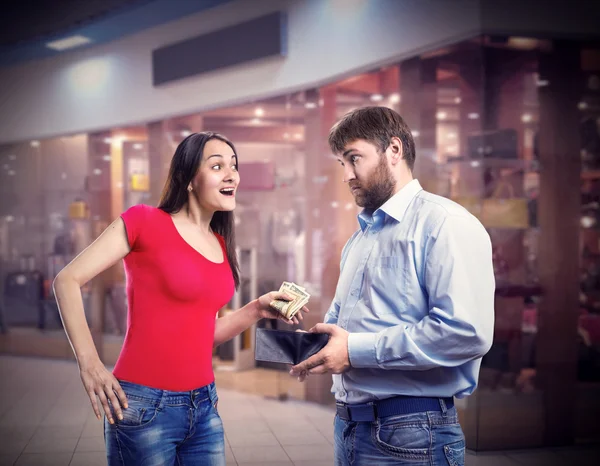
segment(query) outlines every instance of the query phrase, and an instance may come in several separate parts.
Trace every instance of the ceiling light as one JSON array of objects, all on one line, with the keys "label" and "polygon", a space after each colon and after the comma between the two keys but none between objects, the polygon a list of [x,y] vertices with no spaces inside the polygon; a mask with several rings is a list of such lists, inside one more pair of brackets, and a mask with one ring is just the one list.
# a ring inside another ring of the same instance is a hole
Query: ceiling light
[{"label": "ceiling light", "polygon": [[111,155],[107,155],[109,154],[102,156],[102,160],[108,162],[112,161],[111,160]]},{"label": "ceiling light", "polygon": [[264,110],[261,108],[259,107],[255,109],[255,113],[256,117],[262,117],[264,114]]},{"label": "ceiling light", "polygon": [[92,43],[91,39],[84,36],[79,35],[75,35],[66,38],[54,41],[49,42],[45,45],[49,48],[54,50],[61,51],[87,44]]},{"label": "ceiling light", "polygon": [[382,100],[383,100],[383,96],[380,94],[372,94],[370,97],[370,99],[374,102],[378,102]]},{"label": "ceiling light", "polygon": [[531,114],[527,113],[526,113],[521,116],[521,119],[524,124],[525,123],[531,122],[533,118]]},{"label": "ceiling light", "polygon": [[450,139],[455,139],[457,138],[457,134],[453,132],[451,132],[447,134],[447,138]]},{"label": "ceiling light", "polygon": [[400,94],[396,93],[394,93],[390,95],[389,98],[390,103],[395,104],[400,102]]},{"label": "ceiling light", "polygon": [[471,120],[477,119],[479,118],[479,114],[474,112],[467,114],[468,119],[473,119]]},{"label": "ceiling light", "polygon": [[261,123],[261,120],[259,118],[255,118],[251,120],[251,123],[255,125],[257,125]]},{"label": "ceiling light", "polygon": [[443,120],[447,118],[447,113],[442,111],[438,112],[437,111],[436,118],[439,120]]},{"label": "ceiling light", "polygon": [[105,144],[111,144],[112,140],[112,138],[108,137],[106,138],[104,138],[103,141]]},{"label": "ceiling light", "polygon": [[306,102],[305,104],[305,108],[308,109],[315,109],[317,106],[317,104],[313,102]]},{"label": "ceiling light", "polygon": [[139,143],[135,143],[134,145],[133,143],[133,149],[138,150],[142,150],[143,148],[143,144]]},{"label": "ceiling light", "polygon": [[455,97],[454,102],[454,103],[459,104],[461,103],[462,99],[459,97]]},{"label": "ceiling light", "polygon": [[414,138],[418,138],[420,136],[420,132],[418,130],[414,130],[412,131],[411,132],[411,133],[413,137]]},{"label": "ceiling light", "polygon": [[40,146],[40,142],[36,140],[34,140],[30,142],[31,147],[35,147],[36,148]]},{"label": "ceiling light", "polygon": [[10,176],[13,176],[17,173],[13,170],[8,170],[7,174]]},{"label": "ceiling light", "polygon": [[97,168],[93,170],[93,174],[96,175],[100,175],[102,174],[102,170],[98,168]]},{"label": "ceiling light", "polygon": [[508,46],[516,49],[523,50],[532,50],[536,49],[538,45],[538,41],[534,38],[524,37],[509,37],[508,42]]},{"label": "ceiling light", "polygon": [[180,133],[181,136],[185,138],[191,135],[191,131],[187,130],[182,130]]}]

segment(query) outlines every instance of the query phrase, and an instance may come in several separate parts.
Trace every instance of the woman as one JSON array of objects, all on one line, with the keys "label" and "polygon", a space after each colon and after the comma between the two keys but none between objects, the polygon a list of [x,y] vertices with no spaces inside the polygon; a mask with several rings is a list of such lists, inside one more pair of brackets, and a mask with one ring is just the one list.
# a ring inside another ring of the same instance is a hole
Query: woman
[{"label": "woman", "polygon": [[[82,380],[96,415],[100,419],[99,399],[105,414],[105,440],[109,465],[225,465],[223,425],[217,411],[217,396],[212,368],[212,348],[234,337],[262,318],[281,318],[291,324],[268,305],[275,299],[291,300],[288,296],[275,292],[266,294],[227,316],[215,320],[218,310],[230,301],[240,281],[235,249],[233,210],[235,206],[235,192],[239,182],[237,155],[233,144],[221,135],[206,132],[189,135],[178,147],[172,160],[168,179],[158,208],[140,205],[131,208],[115,221],[85,250],[60,272],[53,284],[64,326],[78,361]],[[84,315],[80,287],[123,258],[125,267],[129,311],[126,335],[121,353],[112,374],[105,368],[96,351]]]}]

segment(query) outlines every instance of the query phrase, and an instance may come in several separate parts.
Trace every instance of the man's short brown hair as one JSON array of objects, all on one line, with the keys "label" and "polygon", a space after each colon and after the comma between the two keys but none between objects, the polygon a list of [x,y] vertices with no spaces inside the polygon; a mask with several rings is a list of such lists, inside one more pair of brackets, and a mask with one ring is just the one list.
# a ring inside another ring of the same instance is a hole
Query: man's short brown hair
[{"label": "man's short brown hair", "polygon": [[415,146],[411,131],[400,115],[393,110],[386,107],[364,107],[348,113],[338,122],[332,128],[329,134],[329,145],[334,154],[342,153],[347,145],[353,141],[360,139],[373,143],[381,153],[385,152],[393,137],[399,138],[402,143],[403,157],[409,169],[413,170],[415,158]]}]

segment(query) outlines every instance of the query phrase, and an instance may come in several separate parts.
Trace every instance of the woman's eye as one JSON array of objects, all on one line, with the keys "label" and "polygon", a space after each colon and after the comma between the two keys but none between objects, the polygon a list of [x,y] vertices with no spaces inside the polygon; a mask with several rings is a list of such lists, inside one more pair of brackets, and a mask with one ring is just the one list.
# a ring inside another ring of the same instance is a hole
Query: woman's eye
[{"label": "woman's eye", "polygon": [[221,166],[219,165],[215,165],[211,168],[214,170],[220,170],[221,168]]},{"label": "woman's eye", "polygon": [[237,173],[238,169],[237,165],[233,165],[235,166],[232,166],[233,171],[236,171]]}]

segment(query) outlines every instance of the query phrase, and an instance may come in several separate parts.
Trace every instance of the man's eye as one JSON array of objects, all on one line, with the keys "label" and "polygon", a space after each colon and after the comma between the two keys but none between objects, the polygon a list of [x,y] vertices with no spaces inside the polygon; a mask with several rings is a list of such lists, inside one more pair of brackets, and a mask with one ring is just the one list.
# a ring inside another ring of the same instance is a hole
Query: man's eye
[{"label": "man's eye", "polygon": [[351,161],[353,164],[357,162],[356,161],[360,158],[358,156],[354,155],[352,156],[351,157]]}]

